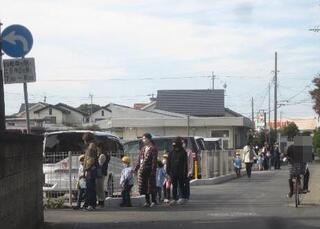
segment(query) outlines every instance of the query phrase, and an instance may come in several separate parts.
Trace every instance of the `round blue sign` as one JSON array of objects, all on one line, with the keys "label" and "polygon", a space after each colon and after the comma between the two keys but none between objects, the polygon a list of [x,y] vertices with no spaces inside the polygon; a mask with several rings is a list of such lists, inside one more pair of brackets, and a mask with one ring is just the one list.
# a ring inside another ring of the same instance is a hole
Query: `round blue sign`
[{"label": "round blue sign", "polygon": [[2,48],[3,52],[9,56],[17,58],[20,57],[24,57],[31,50],[33,43],[33,38],[31,32],[25,27],[21,25],[11,25],[3,30],[2,34]]}]

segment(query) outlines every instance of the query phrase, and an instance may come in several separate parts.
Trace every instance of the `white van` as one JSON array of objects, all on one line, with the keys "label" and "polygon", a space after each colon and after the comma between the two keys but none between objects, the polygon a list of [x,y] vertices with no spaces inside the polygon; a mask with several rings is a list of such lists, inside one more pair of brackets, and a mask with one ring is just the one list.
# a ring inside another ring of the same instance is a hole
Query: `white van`
[{"label": "white van", "polygon": [[122,168],[122,164],[121,159],[124,154],[122,145],[119,138],[113,135],[103,132],[83,130],[76,131],[72,130],[73,131],[64,131],[45,133],[43,155],[43,170],[45,177],[45,183],[43,188],[44,194],[48,197],[52,197],[63,196],[69,192],[70,182],[70,174],[68,153],[71,152],[71,183],[72,191],[75,195],[77,183],[79,164],[79,155],[84,154],[85,147],[82,138],[83,134],[90,132],[94,135],[97,142],[102,142],[106,148],[106,154],[110,155],[110,160],[108,168],[108,174],[105,180],[105,190],[107,195],[111,196],[120,192],[119,181]]}]

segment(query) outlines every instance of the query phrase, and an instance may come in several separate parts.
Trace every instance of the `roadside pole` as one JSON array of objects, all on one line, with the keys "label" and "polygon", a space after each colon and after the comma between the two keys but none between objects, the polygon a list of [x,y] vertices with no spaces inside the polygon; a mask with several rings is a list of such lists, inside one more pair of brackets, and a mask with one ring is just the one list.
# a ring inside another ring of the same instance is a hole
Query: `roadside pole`
[{"label": "roadside pole", "polygon": [[68,158],[69,164],[68,169],[69,167],[69,205],[72,206],[72,153],[70,150],[68,153]]},{"label": "roadside pole", "polygon": [[[16,24],[6,27],[1,34],[1,43],[0,50],[9,56],[15,59],[7,59],[2,61],[1,55],[0,54],[1,62],[0,97],[0,130],[4,129],[3,128],[3,122],[5,126],[4,101],[3,84],[23,83],[25,105],[27,133],[30,134],[30,119],[28,97],[27,82],[36,82],[35,69],[35,65],[34,58],[25,58],[26,54],[28,54],[32,47],[33,43],[33,38],[31,32],[25,27],[21,25]],[[3,72],[2,69],[2,63],[3,61]]]},{"label": "roadside pole", "polygon": [[4,91],[3,72],[2,63],[2,39],[1,26],[3,25],[0,21],[0,132],[3,131],[5,131],[6,127],[5,122],[5,108]]},{"label": "roadside pole", "polygon": [[[29,134],[31,133],[30,126],[30,120],[29,107],[28,98],[27,81],[26,76],[24,76],[24,80],[23,84],[24,94],[25,106],[26,116],[27,132]],[[22,61],[24,58],[25,57],[22,57]]]}]

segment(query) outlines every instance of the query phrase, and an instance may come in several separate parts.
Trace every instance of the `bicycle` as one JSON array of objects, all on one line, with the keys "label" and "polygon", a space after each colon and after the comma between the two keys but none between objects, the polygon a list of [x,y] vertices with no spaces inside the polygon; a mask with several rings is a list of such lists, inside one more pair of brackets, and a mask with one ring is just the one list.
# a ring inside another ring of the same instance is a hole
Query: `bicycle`
[{"label": "bicycle", "polygon": [[306,194],[306,191],[305,193],[301,186],[301,177],[300,175],[296,175],[292,178],[293,182],[293,192],[295,196],[295,206],[297,209],[299,205],[301,205],[302,198],[302,194]]}]

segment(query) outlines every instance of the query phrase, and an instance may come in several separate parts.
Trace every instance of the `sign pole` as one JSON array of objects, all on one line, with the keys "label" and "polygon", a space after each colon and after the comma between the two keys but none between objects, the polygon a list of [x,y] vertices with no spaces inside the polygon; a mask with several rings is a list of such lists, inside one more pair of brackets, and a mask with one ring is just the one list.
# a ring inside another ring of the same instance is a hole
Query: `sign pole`
[{"label": "sign pole", "polygon": [[5,108],[4,91],[3,72],[2,65],[2,41],[1,28],[2,24],[0,21],[0,132],[3,131],[5,131],[6,127],[5,120]]},{"label": "sign pole", "polygon": [[[24,75],[24,80],[23,84],[24,94],[25,106],[26,116],[27,132],[29,135],[31,131],[30,130],[30,121],[29,108],[28,97],[27,82],[26,75]],[[24,59],[24,57],[21,58]]]}]

